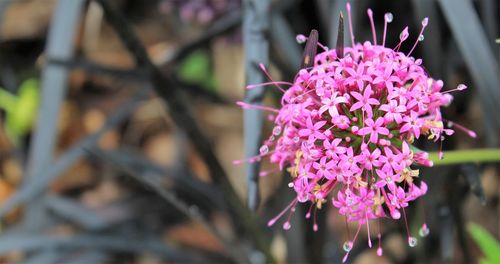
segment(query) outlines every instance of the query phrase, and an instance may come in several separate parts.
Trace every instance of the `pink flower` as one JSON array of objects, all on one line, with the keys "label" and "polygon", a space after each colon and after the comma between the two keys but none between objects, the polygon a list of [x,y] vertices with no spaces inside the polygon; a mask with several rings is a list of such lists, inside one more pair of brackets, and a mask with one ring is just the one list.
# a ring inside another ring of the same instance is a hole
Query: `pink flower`
[{"label": "pink flower", "polygon": [[390,202],[394,207],[400,209],[398,208],[407,207],[408,205],[408,198],[406,197],[406,193],[404,189],[403,188],[399,186],[400,187],[391,186],[393,187],[388,187],[392,190],[391,191],[388,195]]},{"label": "pink flower", "polygon": [[339,159],[338,154],[342,154],[346,153],[346,147],[340,146],[338,145],[341,144],[342,140],[341,138],[336,138],[331,141],[325,140],[323,141],[323,145],[326,151],[325,154],[326,155],[330,158],[335,159]]},{"label": "pink flower", "polygon": [[362,152],[361,154],[362,158],[361,162],[364,166],[364,168],[368,170],[372,170],[374,167],[378,167],[382,164],[381,163],[378,158],[381,156],[381,150],[377,148],[372,152],[367,148],[365,148]]},{"label": "pink flower", "polygon": [[406,112],[406,107],[403,105],[398,105],[397,101],[395,100],[390,100],[388,104],[385,104],[381,105],[379,109],[386,112],[384,116],[387,122],[394,121],[396,121],[398,125],[399,124],[403,121],[401,112],[402,113]]},{"label": "pink flower", "polygon": [[349,128],[350,122],[349,118],[347,116],[343,115],[339,115],[332,118],[332,123],[337,127],[341,129],[345,129]]},{"label": "pink flower", "polygon": [[343,173],[347,175],[353,175],[359,172],[358,161],[362,160],[356,155],[355,155],[352,147],[348,147],[346,150],[346,153],[341,155],[339,165],[342,169]]},{"label": "pink flower", "polygon": [[345,79],[345,83],[349,85],[354,85],[355,83],[360,91],[364,88],[364,81],[371,82],[372,78],[367,73],[366,75],[364,71],[365,69],[364,64],[362,61],[357,67],[356,71],[352,68],[348,67],[344,68],[344,69],[350,76]]},{"label": "pink flower", "polygon": [[306,127],[302,129],[299,130],[299,135],[302,137],[308,137],[311,139],[317,138],[318,139],[324,139],[326,138],[324,134],[320,129],[326,124],[326,121],[319,121],[315,123],[314,124],[312,120],[310,116],[306,122]]},{"label": "pink flower", "polygon": [[322,114],[326,111],[328,110],[329,113],[331,117],[335,117],[339,115],[338,108],[337,110],[337,105],[341,103],[347,103],[347,99],[343,96],[337,96],[338,92],[334,92],[331,97],[332,98],[326,98],[322,100],[323,106],[319,108],[319,113]]},{"label": "pink flower", "polygon": [[[278,88],[284,92],[279,109],[260,105],[239,104],[246,108],[253,108],[271,112],[273,116],[274,127],[272,135],[264,142],[264,147],[260,154],[247,160],[254,163],[268,157],[271,162],[279,164],[279,169],[289,171],[292,177],[289,185],[298,195],[287,208],[292,214],[297,203],[312,203],[313,208],[321,208],[331,193],[333,207],[339,208],[339,213],[346,216],[347,222],[357,222],[359,228],[373,219],[384,218],[388,212],[393,219],[400,219],[408,203],[427,193],[427,185],[418,176],[418,171],[413,169],[413,165],[433,166],[427,153],[415,150],[410,144],[421,135],[435,141],[454,133],[451,127],[445,128],[440,109],[450,103],[453,96],[441,91],[444,82],[430,78],[421,65],[422,61],[400,51],[403,42],[408,39],[409,32],[406,27],[400,35],[400,43],[393,48],[368,42],[356,43],[344,49],[345,57],[339,57],[333,48],[317,54],[311,67],[299,71],[292,83],[270,81],[264,85],[290,85],[288,89]],[[374,24],[372,11],[369,11],[370,24]],[[457,125],[471,135],[476,134]],[[285,226],[287,230],[291,226],[288,220]],[[427,24],[425,20],[420,35]],[[356,241],[349,241],[350,248]],[[270,226],[278,220],[273,219]]]},{"label": "pink flower", "polygon": [[416,138],[419,138],[420,134],[420,131],[423,126],[424,121],[423,120],[419,118],[417,113],[413,111],[411,111],[409,116],[405,116],[403,120],[406,123],[401,127],[400,131],[401,133],[406,132],[411,130]]},{"label": "pink flower", "polygon": [[352,105],[350,109],[350,111],[354,111],[358,109],[361,109],[367,113],[367,118],[371,118],[373,114],[371,105],[379,105],[379,101],[377,99],[371,98],[372,92],[371,86],[369,85],[368,84],[364,90],[363,94],[361,94],[357,92],[351,92],[352,96],[357,99],[357,102]]},{"label": "pink flower", "polygon": [[395,82],[399,83],[402,81],[396,76],[392,75],[393,67],[393,63],[389,61],[389,62],[380,64],[384,69],[382,72],[381,70],[375,71],[375,79],[373,80],[373,84],[387,88],[390,91],[392,91],[394,87],[393,84]]},{"label": "pink flower", "polygon": [[370,142],[376,144],[378,140],[378,135],[387,135],[389,134],[389,130],[387,128],[383,127],[384,123],[384,118],[380,117],[374,122],[370,117],[369,119],[365,120],[365,124],[366,126],[362,128],[358,131],[358,135],[362,135],[363,136],[369,134],[370,134]]},{"label": "pink flower", "polygon": [[383,165],[382,169],[387,172],[387,171],[392,170],[396,172],[402,171],[403,167],[401,164],[401,156],[393,153],[391,149],[387,147],[384,148],[384,153],[385,155],[380,156],[379,160]]},{"label": "pink flower", "polygon": [[325,156],[321,158],[319,162],[315,162],[314,161],[313,166],[317,171],[315,176],[317,176],[314,178],[319,178],[324,177],[330,180],[334,179],[334,176],[332,172],[332,167],[336,166],[336,162],[333,160],[329,160],[327,163],[327,157]]}]

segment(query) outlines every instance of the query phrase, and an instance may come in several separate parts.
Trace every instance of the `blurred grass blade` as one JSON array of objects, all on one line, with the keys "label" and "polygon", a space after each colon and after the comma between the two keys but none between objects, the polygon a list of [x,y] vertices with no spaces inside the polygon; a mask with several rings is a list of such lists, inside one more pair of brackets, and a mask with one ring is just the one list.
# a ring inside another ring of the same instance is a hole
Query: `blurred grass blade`
[{"label": "blurred grass blade", "polygon": [[[38,116],[37,127],[33,137],[33,142],[30,152],[29,166],[27,174],[28,179],[32,178],[37,173],[45,169],[51,162],[57,135],[57,123],[60,106],[63,100],[66,88],[69,70],[65,67],[58,65],[47,64],[42,73],[42,93],[40,109]],[[80,20],[79,17],[85,1],[81,0],[68,1],[60,0],[57,3],[56,9],[52,19],[47,41],[46,50],[46,59],[70,60],[73,55],[73,40],[76,35],[76,28]]]},{"label": "blurred grass blade", "polygon": [[478,166],[475,164],[463,164],[459,166],[462,173],[463,173],[469,186],[469,187],[473,194],[477,196],[483,206],[486,204],[486,199],[483,187],[481,181],[480,176],[480,172]]},{"label": "blurred grass blade", "polygon": [[56,250],[54,249],[48,249],[50,250],[45,250],[38,253],[32,255],[24,259],[22,263],[25,264],[50,264],[57,263],[57,261],[60,257],[62,254]]},{"label": "blurred grass blade", "polygon": [[490,234],[482,227],[474,223],[469,223],[467,227],[468,231],[487,259],[488,263],[500,263],[500,243]]},{"label": "blurred grass blade", "polygon": [[202,258],[193,252],[185,252],[169,244],[162,240],[148,237],[143,235],[128,236],[110,235],[76,235],[56,236],[29,234],[9,234],[0,237],[0,255],[5,255],[13,250],[32,251],[42,249],[46,250],[49,249],[80,249],[84,248],[101,249],[105,249],[111,251],[128,253],[132,252],[139,253],[150,253],[164,258],[174,262],[184,263],[201,262]]},{"label": "blurred grass blade", "polygon": [[446,263],[450,262],[453,258],[454,254],[454,234],[455,224],[452,215],[448,206],[443,206],[439,208],[440,216],[439,214],[440,219],[441,227],[439,231],[440,247],[441,257],[443,262]]},{"label": "blurred grass blade", "polygon": [[485,125],[489,133],[488,138],[491,144],[498,144],[497,137],[500,130],[500,119],[496,115],[500,110],[500,70],[494,56],[483,28],[482,28],[477,14],[474,10],[472,3],[468,0],[438,0],[439,3],[468,68],[473,78],[479,93],[483,109]]},{"label": "blurred grass blade", "polygon": [[[41,80],[41,96],[36,128],[33,135],[28,156],[28,163],[25,176],[24,183],[27,184],[34,180],[36,174],[49,168],[52,161],[57,140],[58,132],[58,121],[59,113],[65,94],[70,70],[64,66],[51,64],[49,63],[43,68]],[[86,1],[82,0],[67,1],[63,0],[59,0],[53,13],[46,43],[45,54],[47,59],[69,60],[73,57],[74,49],[74,39],[77,35],[77,27],[80,21],[80,15]],[[43,199],[39,199],[29,203],[23,221],[26,225],[35,230],[41,228],[47,216],[43,209]]]},{"label": "blurred grass blade", "polygon": [[93,230],[103,229],[108,226],[107,220],[100,216],[94,211],[90,209],[85,207],[81,204],[74,200],[62,197],[56,196],[47,197],[46,206],[57,214],[77,224],[86,229]]},{"label": "blurred grass blade", "polygon": [[76,161],[87,154],[87,149],[91,149],[95,146],[102,135],[111,128],[117,125],[132,113],[137,105],[139,100],[144,96],[146,90],[141,90],[138,94],[132,95],[130,100],[125,103],[112,114],[101,129],[76,143],[68,150],[60,155],[62,156],[57,160],[38,172],[36,176],[31,180],[26,182],[6,201],[4,203],[0,209],[0,219],[4,217],[9,212],[21,204],[41,194],[54,179],[69,168]]},{"label": "blurred grass blade", "polygon": [[[245,68],[246,84],[257,84],[265,82],[265,76],[262,69],[255,66],[260,64],[265,65],[269,65],[269,53],[268,32],[270,28],[270,0],[261,0],[257,1],[251,0],[244,0],[243,34],[243,38],[245,50]],[[244,109],[244,133],[245,155],[246,159],[259,154],[259,148],[261,144],[263,124],[263,115],[262,111],[255,109]],[[260,203],[259,178],[260,162],[246,164],[245,169],[248,186],[247,187],[247,204],[251,211],[255,211]],[[265,87],[259,87],[255,89],[246,90],[244,101],[249,104],[261,104],[265,93]]]}]

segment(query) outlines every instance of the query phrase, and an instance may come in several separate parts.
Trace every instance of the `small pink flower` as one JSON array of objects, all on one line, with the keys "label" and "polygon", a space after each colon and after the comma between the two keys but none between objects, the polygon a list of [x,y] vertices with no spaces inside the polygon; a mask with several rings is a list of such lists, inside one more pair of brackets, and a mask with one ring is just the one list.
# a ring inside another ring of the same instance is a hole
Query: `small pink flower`
[{"label": "small pink flower", "polygon": [[350,111],[354,111],[358,109],[361,109],[367,113],[367,118],[371,118],[373,114],[371,105],[380,105],[379,101],[373,98],[371,98],[372,92],[371,86],[369,85],[368,84],[364,90],[363,94],[361,94],[357,92],[351,92],[352,96],[357,99],[357,102],[352,105],[350,109]]},{"label": "small pink flower", "polygon": [[362,128],[358,131],[358,135],[362,135],[362,136],[370,134],[370,142],[376,144],[378,141],[378,135],[387,135],[389,134],[389,130],[387,128],[383,127],[384,123],[384,118],[380,117],[375,121],[374,121],[370,118],[364,121],[366,126]]},{"label": "small pink flower", "polygon": [[347,99],[343,96],[336,96],[339,94],[335,91],[330,98],[326,98],[322,100],[323,105],[319,110],[320,115],[326,111],[328,111],[331,117],[334,117],[339,116],[339,111],[338,113],[337,105],[341,103],[347,103]]},{"label": "small pink flower", "polygon": [[348,85],[352,85],[356,84],[359,90],[362,90],[364,87],[364,81],[371,82],[372,78],[368,75],[364,73],[365,68],[363,62],[361,62],[357,67],[356,71],[355,69],[348,67],[343,69],[350,75],[350,76],[345,79],[345,83]]},{"label": "small pink flower", "polygon": [[393,67],[393,63],[389,61],[389,62],[386,63],[382,63],[381,66],[384,70],[383,71],[379,70],[374,73],[376,77],[374,78],[373,83],[373,84],[387,88],[390,91],[392,91],[394,87],[393,84],[394,82],[399,83],[401,82],[399,78],[396,76],[392,75]]},{"label": "small pink flower", "polygon": [[409,116],[405,116],[403,120],[406,123],[401,127],[400,131],[401,133],[406,132],[411,130],[414,134],[417,139],[420,135],[420,131],[423,125],[423,120],[419,118],[417,113],[413,111],[411,111]]},{"label": "small pink flower", "polygon": [[360,156],[362,157],[361,162],[363,164],[364,168],[368,170],[372,170],[374,167],[378,167],[382,164],[381,163],[378,158],[381,156],[381,150],[377,148],[372,152],[367,148],[365,148],[362,152]]},{"label": "small pink flower", "polygon": [[319,162],[315,162],[314,161],[313,166],[317,171],[315,176],[315,178],[319,178],[324,177],[330,180],[334,179],[334,176],[332,172],[332,167],[333,169],[335,165],[336,167],[336,161],[332,160],[327,161],[327,157],[325,156],[321,158]]},{"label": "small pink flower", "polygon": [[399,105],[396,100],[390,100],[388,104],[385,104],[381,105],[379,109],[386,112],[387,113],[383,116],[387,122],[395,121],[399,124],[403,121],[401,112],[402,113],[406,112],[406,107],[403,105]]},{"label": "small pink flower", "polygon": [[393,170],[397,172],[402,170],[404,168],[401,163],[401,156],[393,153],[393,152],[389,147],[385,147],[384,150],[384,155],[381,155],[379,159],[382,164],[384,164],[382,168],[383,168],[383,170],[387,172],[388,171]]},{"label": "small pink flower", "polygon": [[320,129],[326,124],[326,121],[319,121],[315,123],[314,124],[312,120],[310,116],[306,122],[306,128],[300,129],[298,134],[302,137],[307,137],[311,138],[324,139],[326,138],[324,134]]},{"label": "small pink flower", "polygon": [[330,158],[335,159],[339,159],[338,155],[346,153],[346,147],[340,146],[338,145],[341,144],[342,140],[341,138],[336,138],[331,141],[325,140],[323,141],[323,145],[326,151],[325,154],[326,155]]}]

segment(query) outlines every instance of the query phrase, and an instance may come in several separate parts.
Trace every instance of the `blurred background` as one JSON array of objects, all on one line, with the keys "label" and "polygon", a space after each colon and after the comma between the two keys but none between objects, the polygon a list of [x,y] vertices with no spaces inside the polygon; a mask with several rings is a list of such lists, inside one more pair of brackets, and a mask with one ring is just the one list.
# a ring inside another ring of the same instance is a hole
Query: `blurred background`
[{"label": "blurred background", "polygon": [[[232,164],[249,153],[257,153],[261,137],[270,134],[272,127],[264,116],[247,115],[244,125],[243,111],[234,103],[245,98],[245,84],[268,81],[256,64],[266,64],[274,80],[291,81],[300,67],[303,46],[297,44],[296,36],[317,28],[323,45],[335,47],[339,11],[345,11],[346,1],[340,0],[94,0],[0,0],[0,263],[341,263],[348,228],[336,210],[328,206],[318,212],[319,232],[313,232],[311,222],[303,217],[309,206],[297,208],[290,230],[284,232],[279,221],[274,227],[266,227],[266,222],[280,212],[295,196],[287,186],[288,178],[277,171],[267,176],[249,177],[258,168]],[[387,46],[395,46],[399,41],[399,34],[406,25],[415,37],[425,16],[430,18],[424,39],[413,54],[435,79],[443,79],[448,90],[464,82],[470,89],[455,95],[454,103],[444,111],[445,117],[477,131],[476,140],[460,132],[444,141],[444,150],[500,147],[500,77],[499,71],[500,45],[494,42],[500,35],[500,3],[495,0],[420,0],[396,1],[352,0],[354,30],[357,41],[371,40],[371,33],[366,8],[372,8],[380,38],[384,13],[391,12],[395,18],[388,28]],[[430,235],[420,240],[416,248],[408,248],[403,222],[381,221],[384,255],[380,257],[367,246],[365,230],[349,257],[349,263],[479,263],[499,263],[500,205],[499,163],[466,163],[423,169],[420,174],[430,187],[428,195],[413,204],[408,212],[410,228],[415,233],[425,220],[430,228]],[[247,99],[275,106],[280,96],[269,89],[266,93],[247,94]],[[436,151],[438,145],[418,141],[419,148]],[[277,169],[263,160],[261,170]],[[408,41],[401,50],[409,51],[413,42]],[[350,45],[346,26],[346,44]]]}]

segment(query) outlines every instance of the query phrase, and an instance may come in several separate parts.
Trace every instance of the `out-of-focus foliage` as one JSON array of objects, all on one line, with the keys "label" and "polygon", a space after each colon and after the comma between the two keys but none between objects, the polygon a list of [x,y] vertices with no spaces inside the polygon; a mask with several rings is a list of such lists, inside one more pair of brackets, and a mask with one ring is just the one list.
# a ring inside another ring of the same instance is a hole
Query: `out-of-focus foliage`
[{"label": "out-of-focus foliage", "polygon": [[15,144],[32,129],[36,116],[39,100],[39,81],[33,78],[24,81],[20,86],[18,94],[14,95],[2,88],[0,88],[0,108],[4,109],[6,112],[5,128],[8,135]]},{"label": "out-of-focus foliage", "polygon": [[500,263],[500,243],[490,234],[482,227],[474,223],[470,223],[468,226],[468,230],[470,234],[476,243],[480,248],[485,257],[480,259],[480,264],[491,264]]},{"label": "out-of-focus foliage", "polygon": [[206,52],[202,50],[198,50],[189,55],[180,65],[178,74],[181,79],[187,82],[199,85],[203,87],[211,90],[215,89],[216,83],[213,75],[211,69],[209,56]]}]

